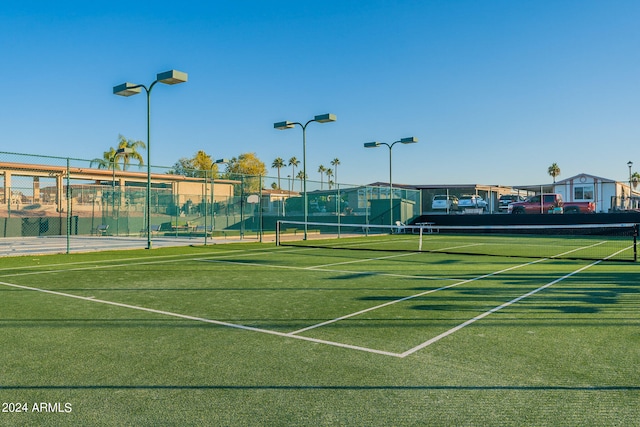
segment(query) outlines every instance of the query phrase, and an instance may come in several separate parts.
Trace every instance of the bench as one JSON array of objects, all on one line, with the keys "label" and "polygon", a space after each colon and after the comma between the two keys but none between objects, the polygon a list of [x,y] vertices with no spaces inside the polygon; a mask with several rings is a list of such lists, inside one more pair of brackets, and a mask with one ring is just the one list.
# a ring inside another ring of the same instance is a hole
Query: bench
[{"label": "bench", "polygon": [[[153,236],[153,234],[157,234],[161,229],[162,226],[160,225],[151,225],[150,228],[150,232]],[[140,232],[140,236],[146,236],[147,232],[147,230],[145,229],[141,229]]]},{"label": "bench", "polygon": [[98,225],[93,231],[95,232],[93,234],[102,236],[106,235],[108,230],[109,226],[108,224],[100,224],[102,225]]}]

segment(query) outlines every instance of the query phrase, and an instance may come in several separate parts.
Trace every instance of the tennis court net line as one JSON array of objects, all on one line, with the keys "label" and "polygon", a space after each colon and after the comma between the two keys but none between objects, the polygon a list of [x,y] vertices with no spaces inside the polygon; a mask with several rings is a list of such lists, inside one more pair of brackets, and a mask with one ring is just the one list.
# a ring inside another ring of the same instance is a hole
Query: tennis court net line
[{"label": "tennis court net line", "polygon": [[385,225],[355,224],[290,221],[281,220],[276,225],[276,244],[284,246],[301,246],[323,248],[360,250],[428,252],[467,255],[481,255],[535,258],[550,258],[592,260],[637,261],[637,241],[640,225],[633,223],[555,225],[503,225],[481,226],[440,226],[434,223]]}]

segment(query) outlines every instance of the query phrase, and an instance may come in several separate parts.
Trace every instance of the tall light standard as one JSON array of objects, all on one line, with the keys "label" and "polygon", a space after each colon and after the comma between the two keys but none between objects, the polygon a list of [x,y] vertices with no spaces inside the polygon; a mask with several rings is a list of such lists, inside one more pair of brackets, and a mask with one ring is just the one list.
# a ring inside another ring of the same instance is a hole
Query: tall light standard
[{"label": "tall light standard", "polygon": [[142,84],[136,84],[127,82],[114,87],[112,92],[116,95],[128,97],[140,93],[143,88],[147,96],[147,180],[146,203],[146,221],[147,249],[152,249],[151,236],[150,213],[151,202],[150,204],[151,178],[151,170],[150,153],[151,149],[150,138],[150,100],[151,92],[156,83],[161,83],[171,85],[187,82],[188,78],[187,73],[175,70],[171,70],[157,74],[156,81],[151,83],[148,87]]},{"label": "tall light standard", "polygon": [[[116,216],[115,211],[115,177],[116,161],[119,156],[128,154],[133,153],[133,149],[129,147],[123,147],[116,150],[116,151],[111,159],[113,173],[112,178],[112,215],[115,220],[116,218],[116,234],[119,234],[119,222]],[[122,194],[122,189],[120,189],[120,194]]]},{"label": "tall light standard", "polygon": [[[219,159],[214,161],[211,167],[211,199],[212,221],[212,234],[215,227],[215,216],[214,218],[215,213],[214,211],[215,207],[214,186],[215,179],[214,172],[214,166],[220,164],[228,164],[230,160],[226,159]],[[206,195],[206,182],[205,184],[205,223],[204,221],[205,233],[204,244],[207,245],[207,233],[208,235],[207,226],[207,218]]]},{"label": "tall light standard", "polygon": [[372,142],[364,143],[364,148],[375,148],[385,144],[389,149],[389,178],[390,196],[389,194],[390,202],[390,225],[394,225],[393,214],[393,198],[392,175],[392,149],[395,144],[398,143],[406,144],[417,143],[418,139],[415,137],[406,137],[408,138],[403,138],[390,144],[378,142],[376,141]]},{"label": "tall light standard", "polygon": [[630,190],[629,197],[629,208],[633,207],[632,206],[632,191],[633,193],[632,186],[632,181],[633,179],[632,174],[632,170],[633,162],[631,161],[630,160],[627,164],[627,165],[629,169],[629,192]]},{"label": "tall light standard", "polygon": [[292,122],[286,121],[274,123],[274,128],[280,130],[290,129],[295,127],[295,125],[299,125],[302,129],[303,135],[303,189],[304,197],[303,195],[304,213],[304,240],[307,240],[308,228],[307,221],[308,223],[308,199],[306,182],[307,184],[306,161],[306,128],[311,122],[324,123],[332,122],[337,120],[337,116],[333,114],[327,113],[328,114],[317,115],[312,119],[303,124],[298,122]]}]

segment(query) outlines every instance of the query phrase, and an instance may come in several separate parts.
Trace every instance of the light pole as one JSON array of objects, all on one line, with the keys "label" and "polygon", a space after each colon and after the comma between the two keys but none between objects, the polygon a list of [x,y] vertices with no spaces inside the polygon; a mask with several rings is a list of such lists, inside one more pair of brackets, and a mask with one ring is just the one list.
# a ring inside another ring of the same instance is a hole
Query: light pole
[{"label": "light pole", "polygon": [[150,100],[151,92],[156,83],[161,83],[171,85],[187,82],[188,78],[187,73],[175,70],[169,70],[169,71],[158,73],[155,81],[151,83],[148,87],[142,84],[135,84],[127,82],[114,87],[112,92],[116,95],[128,97],[140,93],[143,88],[147,96],[147,180],[146,203],[146,221],[147,249],[152,249],[151,236],[150,213],[151,172],[150,153],[151,146],[150,141]]},{"label": "light pole", "polygon": [[123,147],[116,150],[116,151],[111,159],[112,167],[113,171],[112,180],[112,215],[116,221],[116,234],[118,234],[118,228],[119,222],[115,214],[115,175],[116,161],[119,156],[123,154],[128,154],[133,153],[134,149],[127,147]]},{"label": "light pole", "polygon": [[307,240],[308,226],[307,224],[308,220],[308,199],[306,182],[307,184],[306,161],[306,128],[311,122],[324,123],[332,122],[337,120],[336,115],[330,113],[318,115],[304,124],[297,122],[292,122],[286,121],[274,123],[274,129],[283,130],[294,128],[296,124],[302,128],[303,136],[303,192],[304,194],[303,199],[304,209],[303,207],[304,215],[304,240]]},{"label": "light pole", "polygon": [[[212,163],[211,170],[211,189],[212,187],[211,196],[211,200],[212,222],[212,234],[215,227],[215,214],[214,209],[215,209],[214,186],[215,179],[214,172],[214,166],[218,164],[228,164],[230,160],[226,159],[219,159]],[[205,234],[204,245],[207,245],[207,233],[208,235],[207,226],[207,218],[206,195],[206,182],[205,185],[205,221],[204,225],[205,229]]]},{"label": "light pole", "polygon": [[390,192],[389,196],[390,200],[390,225],[394,226],[393,213],[393,198],[392,175],[392,149],[395,144],[398,143],[406,144],[417,143],[418,139],[415,137],[406,137],[408,138],[403,138],[390,144],[378,142],[376,141],[372,142],[364,143],[364,148],[376,148],[382,145],[388,146],[389,150],[389,182]]},{"label": "light pole", "polygon": [[630,190],[629,197],[629,208],[633,207],[632,206],[632,178],[632,170],[633,162],[631,161],[630,160],[627,164],[627,165],[629,169],[629,192]]}]

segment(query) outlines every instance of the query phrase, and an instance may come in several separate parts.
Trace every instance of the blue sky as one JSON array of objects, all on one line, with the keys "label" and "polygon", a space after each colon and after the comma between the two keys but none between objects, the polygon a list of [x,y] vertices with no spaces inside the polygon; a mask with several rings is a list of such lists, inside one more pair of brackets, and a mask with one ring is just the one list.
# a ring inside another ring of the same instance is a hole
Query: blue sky
[{"label": "blue sky", "polygon": [[339,117],[334,124],[310,124],[307,130],[307,168],[310,179],[319,180],[318,166],[339,157],[339,182],[357,184],[388,180],[388,149],[363,149],[363,143],[376,140],[389,143],[409,135],[419,138],[419,144],[393,147],[393,182],[417,184],[478,183],[496,185],[540,184],[551,181],[546,169],[555,161],[563,171],[559,179],[582,173],[626,181],[629,159],[640,169],[640,3],[636,0],[521,0],[462,0],[188,1],[27,1],[4,4],[0,16],[0,42],[4,72],[0,112],[0,151],[94,159],[117,143],[118,134],[146,141],[146,103],[143,95],[127,98],[112,95],[112,87],[125,81],[150,84],[158,72],[175,69],[189,73],[189,83],[173,86],[157,85],[152,94],[152,164],[168,166],[203,149],[216,159],[254,151],[269,167],[275,158],[303,157],[301,130],[276,131],[272,123],[284,120],[307,122],[313,115],[331,112]]}]

